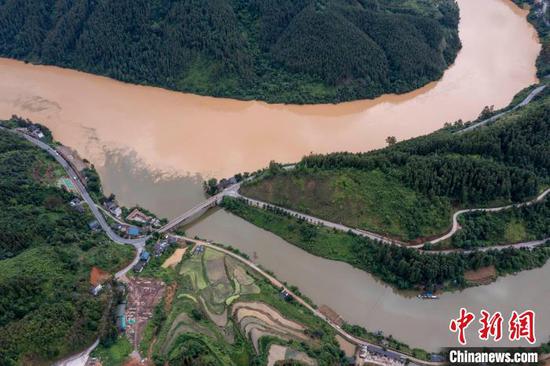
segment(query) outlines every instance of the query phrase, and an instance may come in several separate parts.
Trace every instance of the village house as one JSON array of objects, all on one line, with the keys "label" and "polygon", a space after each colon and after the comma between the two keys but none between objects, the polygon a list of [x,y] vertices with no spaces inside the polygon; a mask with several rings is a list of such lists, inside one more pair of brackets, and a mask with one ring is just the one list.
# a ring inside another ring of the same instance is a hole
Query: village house
[{"label": "village house", "polygon": [[159,241],[161,242],[157,242],[154,246],[154,255],[157,257],[161,256],[168,248],[170,245],[171,244],[167,241]]},{"label": "village house", "polygon": [[91,293],[95,296],[99,296],[98,295],[101,291],[103,289],[103,285],[102,284],[98,284],[98,285],[94,287],[91,289]]},{"label": "village house", "polygon": [[114,200],[112,201],[105,201],[104,205],[107,210],[116,217],[119,218],[120,218],[122,214],[122,210],[117,204]]},{"label": "village house", "polygon": [[117,326],[120,331],[123,332],[126,330],[126,303],[122,303],[117,306],[117,312],[116,310],[117,318]]},{"label": "village house", "polygon": [[126,218],[127,221],[133,221],[141,223],[149,223],[152,219],[153,218],[149,216],[140,211],[138,208],[135,208]]},{"label": "village house", "polygon": [[94,220],[90,222],[89,221],[88,226],[89,228],[94,231],[98,231],[100,229],[100,225],[98,221],[96,220]]},{"label": "village house", "polygon": [[41,139],[45,137],[45,136],[39,127],[35,125],[31,125],[28,127],[28,131],[30,135],[39,139]]},{"label": "village house", "polygon": [[76,211],[80,213],[83,213],[84,211],[83,203],[79,198],[75,198],[69,202],[70,207],[74,209]]},{"label": "village house", "polygon": [[140,235],[140,229],[138,227],[132,226],[130,227],[128,227],[127,232],[128,236],[132,237],[136,237]]},{"label": "village house", "polygon": [[138,263],[133,266],[133,270],[135,273],[139,273],[142,272],[146,264],[146,262],[139,261]]}]

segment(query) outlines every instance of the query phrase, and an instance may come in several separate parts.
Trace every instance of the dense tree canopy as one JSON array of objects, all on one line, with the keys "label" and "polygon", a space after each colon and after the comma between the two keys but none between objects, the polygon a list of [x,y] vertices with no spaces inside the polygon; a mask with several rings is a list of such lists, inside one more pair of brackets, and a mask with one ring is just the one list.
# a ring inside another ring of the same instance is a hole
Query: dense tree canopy
[{"label": "dense tree canopy", "polygon": [[109,299],[108,292],[96,298],[90,294],[89,272],[93,265],[112,272],[132,257],[132,248],[110,243],[103,234],[92,232],[86,224],[92,219],[91,213],[78,213],[67,204],[74,197],[56,186],[57,178],[64,172],[54,160],[37,148],[11,133],[0,130],[0,231],[0,365],[43,364],[88,346],[101,331]]},{"label": "dense tree canopy", "polygon": [[387,92],[405,92],[437,78],[454,59],[460,46],[457,31],[459,15],[455,0],[420,1],[372,0],[351,1],[343,0],[136,0],[132,1],[106,0],[93,1],[87,0],[0,0],[0,55],[36,62],[64,66],[106,75],[126,81],[156,85],[204,94],[281,102],[333,102],[374,96]]}]

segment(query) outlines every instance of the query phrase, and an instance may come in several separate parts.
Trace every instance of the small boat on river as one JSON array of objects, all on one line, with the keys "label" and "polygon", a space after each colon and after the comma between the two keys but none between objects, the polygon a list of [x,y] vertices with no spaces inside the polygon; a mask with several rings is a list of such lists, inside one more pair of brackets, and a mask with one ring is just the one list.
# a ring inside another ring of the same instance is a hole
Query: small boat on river
[{"label": "small boat on river", "polygon": [[432,300],[439,299],[439,297],[431,292],[427,292],[427,291],[418,295],[418,298],[426,300]]}]

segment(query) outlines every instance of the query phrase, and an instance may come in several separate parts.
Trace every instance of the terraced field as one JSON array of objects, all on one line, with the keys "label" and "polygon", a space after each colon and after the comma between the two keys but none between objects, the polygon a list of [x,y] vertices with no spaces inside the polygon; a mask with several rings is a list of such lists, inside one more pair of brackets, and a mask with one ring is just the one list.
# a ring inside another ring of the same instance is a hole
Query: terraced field
[{"label": "terraced field", "polygon": [[274,365],[277,361],[294,360],[309,365],[337,364],[343,355],[335,339],[333,330],[293,301],[282,297],[275,288],[235,259],[213,249],[207,248],[203,251],[188,250],[179,264],[171,268],[175,273],[178,289],[169,310],[161,303],[141,345],[142,354],[148,354],[155,363],[182,364],[208,363],[214,365]]}]

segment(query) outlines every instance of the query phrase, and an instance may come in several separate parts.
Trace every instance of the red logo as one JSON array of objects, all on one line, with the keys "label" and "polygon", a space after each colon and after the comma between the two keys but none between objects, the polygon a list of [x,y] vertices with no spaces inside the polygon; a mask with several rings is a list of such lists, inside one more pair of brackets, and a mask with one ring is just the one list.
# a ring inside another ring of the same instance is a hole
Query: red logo
[{"label": "red logo", "polygon": [[509,326],[509,339],[512,341],[520,340],[522,338],[527,340],[530,344],[534,344],[536,340],[535,335],[535,313],[531,310],[527,310],[520,314],[515,311],[513,311],[510,319],[508,324]]},{"label": "red logo", "polygon": [[482,340],[488,340],[490,336],[493,337],[494,341],[499,341],[502,337],[502,328],[503,318],[501,312],[496,312],[491,317],[490,313],[484,310],[481,310],[482,317],[480,320],[482,327],[479,331],[479,338]]},{"label": "red logo", "polygon": [[460,315],[458,319],[452,319],[450,323],[449,328],[452,332],[458,332],[458,339],[460,344],[466,345],[466,341],[465,332],[466,329],[475,318],[474,314],[467,312],[466,308],[460,308]]},{"label": "red logo", "polygon": [[[531,310],[527,310],[520,314],[515,311],[512,312],[508,322],[508,337],[510,341],[515,341],[526,340],[531,344],[536,343],[535,330],[535,313]],[[500,341],[503,336],[503,324],[504,320],[502,315],[499,311],[492,314],[485,310],[480,311],[481,316],[479,320],[481,327],[478,331],[479,339],[483,341],[487,341],[491,338],[496,342]],[[459,317],[450,321],[449,328],[451,332],[458,333],[458,342],[462,345],[466,345],[466,330],[470,324],[474,321],[475,317],[473,313],[468,312],[465,308],[461,307]]]}]

